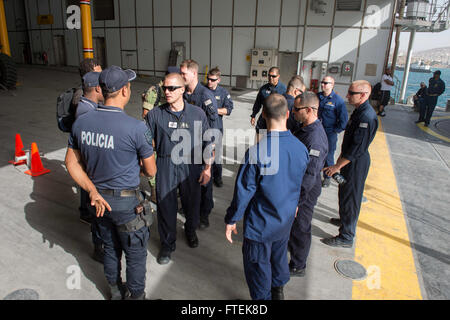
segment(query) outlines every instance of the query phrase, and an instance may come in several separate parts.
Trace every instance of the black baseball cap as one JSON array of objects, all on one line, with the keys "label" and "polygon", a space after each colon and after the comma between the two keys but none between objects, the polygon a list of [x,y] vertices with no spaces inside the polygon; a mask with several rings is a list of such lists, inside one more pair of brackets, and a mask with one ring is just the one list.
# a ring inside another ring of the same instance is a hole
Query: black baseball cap
[{"label": "black baseball cap", "polygon": [[437,70],[433,73],[436,74],[441,75],[441,71],[439,70]]},{"label": "black baseball cap", "polygon": [[119,90],[123,87],[129,82],[134,80],[136,77],[136,73],[130,69],[124,70],[121,68],[114,65],[108,68],[107,68],[100,73],[99,79],[99,83],[103,90],[105,90],[110,93],[115,92]]},{"label": "black baseball cap", "polygon": [[95,87],[99,85],[99,80],[100,72],[87,72],[82,78],[82,83],[84,88],[91,87]]}]

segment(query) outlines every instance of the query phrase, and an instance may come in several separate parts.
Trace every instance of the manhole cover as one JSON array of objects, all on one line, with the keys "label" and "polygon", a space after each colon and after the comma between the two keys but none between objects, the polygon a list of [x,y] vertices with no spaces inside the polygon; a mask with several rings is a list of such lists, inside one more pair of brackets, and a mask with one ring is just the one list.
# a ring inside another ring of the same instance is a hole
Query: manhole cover
[{"label": "manhole cover", "polygon": [[445,120],[440,120],[435,123],[435,126],[438,132],[448,138],[450,138],[450,119],[443,119]]},{"label": "manhole cover", "polygon": [[35,290],[31,289],[20,289],[11,293],[4,298],[4,300],[39,300],[39,295]]},{"label": "manhole cover", "polygon": [[367,273],[365,268],[360,264],[354,261],[350,260],[337,260],[334,265],[337,272],[341,275],[347,278],[349,278],[353,280],[363,280],[367,277]]}]

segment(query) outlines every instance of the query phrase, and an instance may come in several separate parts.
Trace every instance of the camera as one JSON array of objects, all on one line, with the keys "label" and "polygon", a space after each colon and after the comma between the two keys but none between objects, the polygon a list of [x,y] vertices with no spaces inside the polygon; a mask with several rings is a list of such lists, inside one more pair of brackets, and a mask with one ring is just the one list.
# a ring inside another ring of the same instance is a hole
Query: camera
[{"label": "camera", "polygon": [[332,175],[332,178],[340,185],[342,185],[346,183],[346,178],[345,180],[344,176],[339,173],[336,173]]}]

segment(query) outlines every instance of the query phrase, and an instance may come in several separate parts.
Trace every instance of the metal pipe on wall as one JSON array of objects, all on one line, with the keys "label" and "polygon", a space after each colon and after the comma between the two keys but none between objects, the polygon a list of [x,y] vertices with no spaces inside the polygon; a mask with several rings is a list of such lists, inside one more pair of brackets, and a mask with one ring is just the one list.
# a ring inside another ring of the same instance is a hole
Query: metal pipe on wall
[{"label": "metal pipe on wall", "polygon": [[80,0],[81,22],[82,33],[83,47],[83,58],[94,58],[92,34],[91,9],[91,5],[90,0]]},{"label": "metal pipe on wall", "polygon": [[11,56],[10,48],[7,29],[5,12],[4,5],[4,1],[0,0],[0,36],[1,52],[7,55]]},{"label": "metal pipe on wall", "polygon": [[[397,60],[399,47],[400,43],[400,38],[401,28],[402,27],[398,26],[396,27],[395,46],[393,56],[392,64],[391,65],[392,75],[394,75]],[[399,19],[403,19],[406,1],[407,0],[400,0],[399,17]],[[395,16],[392,18],[395,19]]]}]

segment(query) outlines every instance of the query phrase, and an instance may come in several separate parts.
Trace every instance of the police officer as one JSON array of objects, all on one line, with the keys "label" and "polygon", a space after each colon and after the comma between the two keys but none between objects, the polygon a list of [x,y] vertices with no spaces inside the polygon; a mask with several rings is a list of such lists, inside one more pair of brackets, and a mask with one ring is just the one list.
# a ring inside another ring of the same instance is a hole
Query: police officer
[{"label": "police officer", "polygon": [[[214,134],[216,137],[221,136],[220,129],[221,120],[218,114],[217,102],[212,92],[198,81],[198,63],[193,60],[184,60],[180,66],[180,72],[186,84],[186,90],[184,93],[183,98],[189,103],[201,107],[207,116],[210,129],[214,129],[218,131]],[[200,221],[199,229],[204,229],[209,227],[209,215],[214,206],[213,197],[213,184],[211,180],[209,183],[201,187]],[[221,150],[222,148],[221,143],[223,139],[215,139],[215,149]]]},{"label": "police officer", "polygon": [[[158,84],[150,86],[147,91],[142,94],[142,103],[143,101],[142,110],[142,118],[145,119],[147,113],[155,107],[166,103],[165,95],[162,89],[163,83],[162,79]],[[151,177],[153,178],[148,178],[148,182],[150,187],[151,195],[150,200],[156,204],[156,181],[155,177]],[[166,75],[172,73],[179,73],[180,71],[178,67],[174,66],[169,66],[166,72]]]},{"label": "police officer", "polygon": [[433,77],[429,79],[429,85],[425,95],[424,101],[425,102],[421,104],[419,120],[415,123],[424,122],[424,126],[428,127],[430,123],[432,115],[436,106],[438,98],[445,90],[445,85],[444,81],[440,78],[441,72],[440,70],[436,70],[433,75]]},{"label": "police officer", "polygon": [[[320,100],[318,116],[321,121],[327,135],[328,141],[328,153],[325,165],[326,167],[334,165],[334,154],[336,149],[338,134],[345,129],[348,119],[348,115],[345,102],[339,95],[334,92],[334,79],[330,76],[325,76],[321,82],[322,91],[318,93],[319,100]],[[324,179],[322,183],[322,187],[329,187],[331,182],[331,178],[325,174],[323,174]]]},{"label": "police officer", "polygon": [[[221,73],[219,68],[215,67],[208,72],[207,79],[207,86],[212,92],[217,102],[218,111],[219,119],[219,129],[223,135],[223,115],[229,116],[233,109],[233,102],[229,93],[226,89],[219,85],[221,78]],[[213,173],[213,181],[215,186],[219,188],[223,186],[222,175],[222,165],[221,158],[218,153],[215,158],[215,161],[212,167]],[[219,152],[221,150],[215,150]]]},{"label": "police officer", "polygon": [[338,236],[330,238],[322,239],[322,242],[330,246],[337,247],[352,247],[359,215],[365,182],[369,170],[370,162],[370,156],[368,150],[370,144],[374,138],[378,127],[378,122],[377,115],[368,101],[371,91],[371,87],[370,83],[364,80],[359,80],[352,83],[349,88],[347,96],[348,102],[355,107],[345,130],[342,144],[341,153],[335,165],[323,169],[328,176],[332,176],[339,171],[347,182],[343,184],[339,184],[339,213],[340,219],[331,219],[331,223],[340,225]]},{"label": "police officer", "polygon": [[99,78],[100,72],[89,72],[83,76],[82,80],[83,96],[81,97],[76,110],[75,117],[76,119],[81,115],[87,112],[97,110],[98,103],[103,103],[104,98],[99,83]]},{"label": "police officer", "polygon": [[289,265],[290,275],[302,277],[306,275],[306,261],[310,250],[311,242],[311,224],[314,208],[321,193],[321,172],[324,166],[328,150],[328,140],[324,129],[317,115],[319,106],[319,100],[314,92],[309,91],[296,97],[293,111],[296,121],[301,123],[301,127],[296,131],[295,136],[305,145],[309,152],[309,162],[301,186],[301,192],[298,204],[298,213],[293,223],[288,244],[291,258]]},{"label": "police officer", "polygon": [[[99,103],[103,103],[104,99],[99,83],[99,78],[100,72],[87,72],[82,78],[82,83],[83,95],[81,96],[76,109],[75,117],[76,119],[83,114],[92,111],[96,111]],[[85,216],[89,216],[89,220],[91,228],[92,241],[94,245],[93,259],[103,264],[104,255],[103,242],[101,239],[98,226],[96,221],[87,210],[88,200],[88,194],[82,189],[80,189],[81,200],[83,209],[86,210]]]},{"label": "police officer", "polygon": [[177,200],[178,189],[186,219],[184,227],[185,233],[189,247],[194,248],[198,246],[198,239],[196,233],[196,229],[199,223],[201,190],[201,185],[206,185],[210,180],[212,158],[205,159],[203,168],[202,153],[207,154],[207,144],[201,140],[209,126],[207,117],[202,109],[183,100],[183,94],[185,90],[185,83],[180,74],[172,73],[165,77],[163,87],[167,103],[157,107],[148,112],[146,120],[155,144],[158,172],[156,176],[157,214],[158,228],[161,246],[157,259],[158,264],[166,264],[170,262],[172,252],[176,250]]},{"label": "police officer", "polygon": [[[225,217],[226,229],[226,237],[232,244],[232,231],[237,235],[236,222],[244,218],[243,258],[245,275],[252,300],[284,300],[283,287],[290,279],[287,254],[289,235],[296,212],[302,181],[308,162],[308,152],[305,146],[287,130],[286,123],[289,114],[286,100],[281,94],[273,94],[265,100],[263,108],[263,116],[267,123],[268,134],[258,143],[247,150],[244,162],[240,167],[237,175],[233,199]],[[268,149],[273,150],[268,154]]]},{"label": "police officer", "polygon": [[[133,70],[124,70],[116,66],[111,66],[100,73],[99,81],[105,100],[105,105],[98,107],[97,111],[88,112],[78,118],[73,127],[66,156],[66,166],[73,179],[89,194],[91,205],[95,206],[96,216],[105,250],[104,271],[111,290],[111,299],[120,299],[124,297],[131,299],[144,299],[147,247],[149,236],[149,229],[141,215],[136,214],[135,209],[139,203],[140,192],[138,187],[140,183],[141,160],[143,173],[149,176],[156,175],[156,165],[153,153],[151,136],[145,123],[129,116],[124,113],[124,108],[131,96],[131,86],[129,82],[137,77]],[[126,288],[121,281],[121,262],[122,252],[125,252],[127,271]]]},{"label": "police officer", "polygon": [[[269,82],[261,87],[258,92],[257,97],[254,103],[250,121],[252,126],[255,126],[255,119],[261,108],[265,99],[272,93],[278,93],[282,95],[286,92],[286,85],[279,81],[280,75],[280,71],[278,67],[270,67],[268,75],[268,80]],[[265,125],[263,123],[264,120],[261,114],[256,124],[256,132],[259,133],[260,128]]]}]

